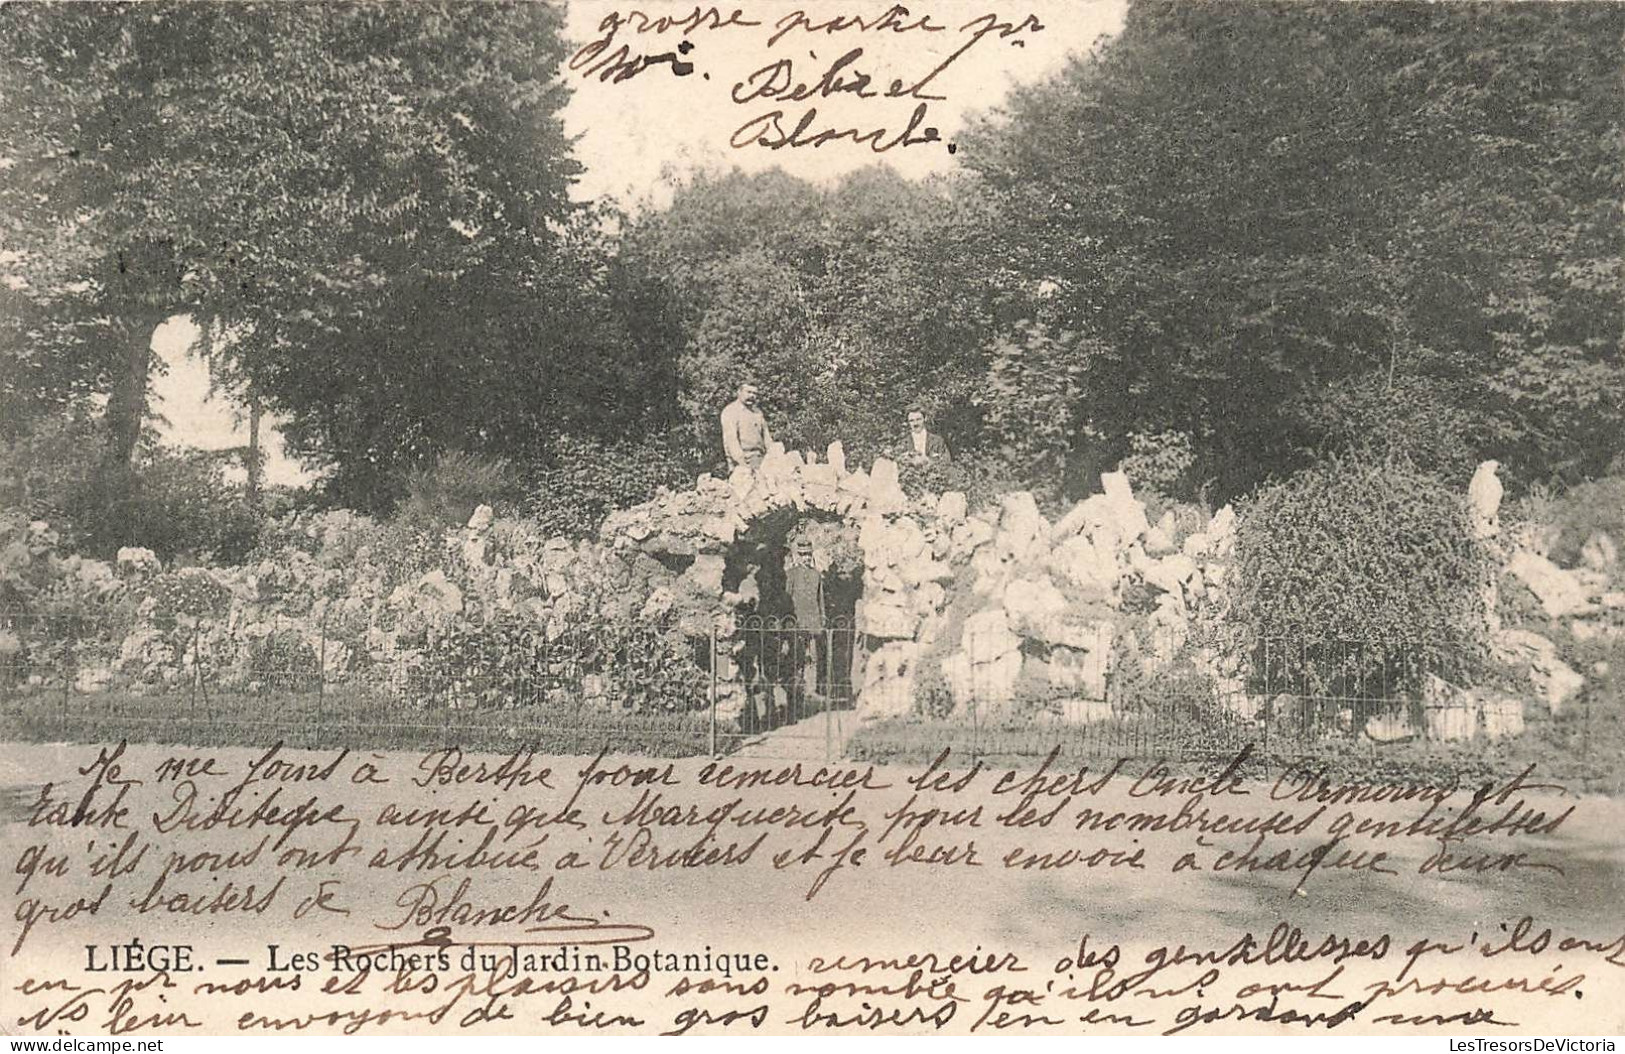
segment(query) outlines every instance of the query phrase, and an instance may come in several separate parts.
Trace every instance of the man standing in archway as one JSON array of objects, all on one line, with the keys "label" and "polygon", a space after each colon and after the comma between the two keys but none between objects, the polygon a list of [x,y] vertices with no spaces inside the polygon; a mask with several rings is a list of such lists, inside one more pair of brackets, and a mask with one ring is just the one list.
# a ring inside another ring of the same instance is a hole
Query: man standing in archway
[{"label": "man standing in archway", "polygon": [[819,668],[828,653],[825,637],[826,610],[823,573],[817,565],[812,540],[807,534],[798,534],[794,540],[784,566],[786,591],[789,595],[795,620],[791,644],[792,666],[798,681],[796,696],[803,698],[817,692],[819,684]]}]

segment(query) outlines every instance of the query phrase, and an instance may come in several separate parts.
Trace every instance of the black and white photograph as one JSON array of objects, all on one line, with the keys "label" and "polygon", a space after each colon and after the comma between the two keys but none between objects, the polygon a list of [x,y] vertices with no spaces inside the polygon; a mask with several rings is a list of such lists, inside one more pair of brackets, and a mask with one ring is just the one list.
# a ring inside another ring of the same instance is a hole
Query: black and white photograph
[{"label": "black and white photograph", "polygon": [[1548,1040],[1527,1050],[1609,1051],[1625,1028],[1625,92],[1625,3],[1207,0],[743,0],[717,5],[654,0],[15,0],[0,4],[0,876],[0,1034],[14,1051],[36,1038],[702,1035],[1416,1036]]}]

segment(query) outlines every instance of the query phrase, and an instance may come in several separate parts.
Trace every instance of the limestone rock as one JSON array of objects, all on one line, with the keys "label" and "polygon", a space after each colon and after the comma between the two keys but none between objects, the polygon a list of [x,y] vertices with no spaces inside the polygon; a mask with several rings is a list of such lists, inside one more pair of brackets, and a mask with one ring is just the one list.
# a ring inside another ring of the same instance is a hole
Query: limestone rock
[{"label": "limestone rock", "polygon": [[835,440],[828,444],[826,452],[826,462],[833,470],[837,477],[843,476],[847,473],[844,446],[841,441]]},{"label": "limestone rock", "polygon": [[1500,527],[1498,514],[1504,488],[1497,475],[1498,461],[1486,460],[1477,467],[1468,488],[1468,498],[1474,535],[1482,540],[1498,535]]},{"label": "limestone rock", "polygon": [[1050,526],[1037,507],[1036,501],[1029,492],[1020,491],[1004,495],[1001,501],[1001,510],[996,541],[1000,550],[1015,562],[1022,563],[1037,560],[1049,549]]},{"label": "limestone rock", "polygon": [[1367,719],[1363,729],[1365,736],[1378,743],[1390,743],[1406,741],[1415,737],[1417,731],[1411,724],[1407,715],[1403,710],[1373,716]]},{"label": "limestone rock", "polygon": [[1108,653],[1112,646],[1115,630],[1110,622],[1103,620],[1078,619],[1061,613],[1047,617],[1035,627],[1032,636],[1036,639],[1056,648],[1068,648],[1078,651]]},{"label": "limestone rock", "polygon": [[1200,571],[1194,560],[1182,554],[1173,554],[1158,560],[1145,559],[1135,565],[1147,583],[1169,594],[1182,597],[1186,584],[1200,577]]},{"label": "limestone rock", "polygon": [[1567,703],[1584,685],[1584,677],[1565,663],[1559,655],[1555,644],[1547,638],[1528,630],[1504,629],[1495,634],[1493,639],[1494,651],[1499,659],[1528,667],[1531,682],[1553,716],[1559,715]]},{"label": "limestone rock", "polygon": [[1110,721],[1115,715],[1110,703],[1103,698],[1091,697],[1061,699],[1059,719],[1063,724],[1088,725]]},{"label": "limestone rock", "polygon": [[1429,673],[1423,685],[1423,710],[1429,740],[1448,741],[1471,739],[1476,735],[1479,713],[1479,702],[1471,692],[1451,684]]},{"label": "limestone rock", "polygon": [[1236,523],[1236,515],[1232,505],[1226,504],[1214,516],[1207,529],[1206,534],[1209,540],[1208,553],[1219,558],[1227,558],[1233,552]]},{"label": "limestone rock", "polygon": [[491,506],[482,503],[474,511],[466,525],[469,532],[483,532],[490,528],[494,520],[494,512]]},{"label": "limestone rock", "polygon": [[1005,587],[1002,598],[1003,609],[1008,618],[1008,625],[1030,636],[1047,620],[1063,612],[1067,606],[1066,598],[1047,577],[1014,578]]},{"label": "limestone rock", "polygon": [[953,568],[947,563],[933,558],[928,550],[900,564],[898,570],[900,577],[908,584],[915,587],[923,587],[930,583],[937,583],[951,580],[953,576]]},{"label": "limestone rock", "polygon": [[1589,602],[1586,589],[1572,573],[1564,570],[1545,557],[1521,549],[1507,565],[1507,570],[1531,589],[1549,617],[1558,618],[1587,613],[1595,607]]},{"label": "limestone rock", "polygon": [[1001,607],[981,611],[966,619],[962,634],[962,645],[974,667],[1001,661],[1005,656],[1019,652],[1020,638],[1011,630],[1005,610]]},{"label": "limestone rock", "polygon": [[1086,501],[1080,501],[1057,522],[1051,532],[1052,542],[1063,542],[1075,536],[1089,526],[1095,506],[1089,506]]},{"label": "limestone rock", "polygon": [[1049,682],[1057,687],[1075,690],[1089,699],[1104,700],[1111,655],[1109,638],[1104,647],[1088,649],[1058,647],[1051,649],[1048,664]]},{"label": "limestone rock", "polygon": [[858,621],[860,630],[873,638],[910,639],[914,637],[919,624],[919,616],[914,612],[896,604],[880,602],[865,599]]},{"label": "limestone rock", "polygon": [[1116,552],[1124,551],[1149,531],[1143,503],[1134,498],[1126,475],[1120,472],[1102,473],[1101,480],[1104,493],[1092,496],[1084,502],[1091,537],[1097,546]]},{"label": "limestone rock", "polygon": [[1087,536],[1077,535],[1057,546],[1051,553],[1050,566],[1061,573],[1074,587],[1081,599],[1092,600],[1105,599],[1113,593],[1121,573],[1115,554],[1105,547],[1097,547]]},{"label": "limestone rock", "polygon": [[464,604],[464,597],[461,588],[449,581],[442,570],[436,569],[423,574],[411,588],[411,599],[413,606],[434,614],[446,615],[460,612]]},{"label": "limestone rock", "polygon": [[1581,549],[1581,558],[1584,565],[1591,570],[1606,573],[1618,563],[1618,551],[1613,539],[1604,531],[1593,531]]},{"label": "limestone rock", "polygon": [[895,514],[903,512],[909,507],[908,499],[900,484],[897,464],[889,458],[877,458],[871,466],[867,496],[870,510],[879,514]]},{"label": "limestone rock", "polygon": [[913,708],[914,684],[914,669],[919,656],[920,646],[912,642],[891,642],[882,646],[871,655],[864,667],[863,683],[857,702],[860,715],[865,718],[907,715]]},{"label": "limestone rock", "polygon": [[995,536],[997,530],[980,516],[971,516],[963,523],[955,527],[952,536],[952,546],[955,551],[964,554],[970,554],[991,542]]},{"label": "limestone rock", "polygon": [[725,558],[719,555],[707,554],[694,557],[694,561],[684,572],[680,580],[687,587],[700,593],[721,596],[726,562]]},{"label": "limestone rock", "polygon": [[1154,556],[1172,553],[1175,549],[1171,534],[1158,525],[1150,528],[1144,536],[1144,551],[1148,554]]},{"label": "limestone rock", "polygon": [[143,547],[121,547],[116,554],[116,564],[121,574],[154,574],[161,570],[161,563],[153,551]]},{"label": "limestone rock", "polygon": [[963,493],[956,491],[948,491],[941,495],[937,506],[936,513],[938,520],[952,524],[957,524],[965,520],[968,510],[967,496]]}]

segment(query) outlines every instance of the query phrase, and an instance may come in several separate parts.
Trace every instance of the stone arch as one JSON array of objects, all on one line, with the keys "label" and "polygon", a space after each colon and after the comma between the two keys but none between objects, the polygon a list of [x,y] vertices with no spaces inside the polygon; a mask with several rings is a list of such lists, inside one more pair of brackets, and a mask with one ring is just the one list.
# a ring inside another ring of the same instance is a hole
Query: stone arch
[{"label": "stone arch", "polygon": [[[858,706],[883,703],[888,712],[907,710],[910,700],[909,676],[920,630],[945,604],[944,582],[953,576],[945,560],[949,531],[966,517],[963,494],[910,500],[899,485],[897,464],[878,458],[868,470],[848,470],[841,444],[836,442],[818,460],[775,444],[757,468],[739,467],[725,480],[702,474],[692,491],[664,492],[644,504],[611,515],[601,531],[606,543],[647,553],[673,571],[672,600],[685,631],[693,638],[718,636],[725,641],[744,615],[786,616],[775,578],[776,558],[793,532],[813,528],[850,546],[849,605],[842,597],[832,619],[849,613],[855,631],[852,693]],[[732,682],[736,671],[714,657],[724,720],[743,710],[743,692]]]}]

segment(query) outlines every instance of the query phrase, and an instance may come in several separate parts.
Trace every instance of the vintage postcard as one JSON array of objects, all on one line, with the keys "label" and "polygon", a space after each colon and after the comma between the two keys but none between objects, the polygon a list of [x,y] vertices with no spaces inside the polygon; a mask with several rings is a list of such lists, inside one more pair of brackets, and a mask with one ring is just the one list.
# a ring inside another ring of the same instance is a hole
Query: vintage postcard
[{"label": "vintage postcard", "polygon": [[255,4],[151,2],[0,4],[0,1030],[14,1049],[54,1037],[753,1035],[1427,1036],[1550,1041],[1499,1050],[1608,1051],[1625,1027],[1625,190],[1625,5],[1016,0]]}]

